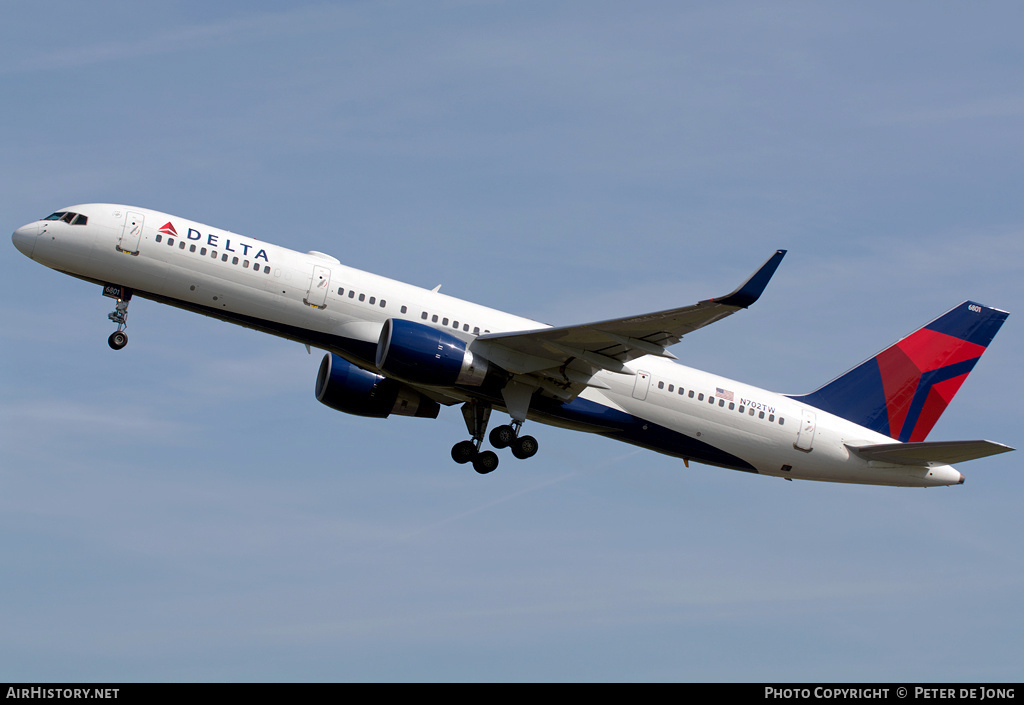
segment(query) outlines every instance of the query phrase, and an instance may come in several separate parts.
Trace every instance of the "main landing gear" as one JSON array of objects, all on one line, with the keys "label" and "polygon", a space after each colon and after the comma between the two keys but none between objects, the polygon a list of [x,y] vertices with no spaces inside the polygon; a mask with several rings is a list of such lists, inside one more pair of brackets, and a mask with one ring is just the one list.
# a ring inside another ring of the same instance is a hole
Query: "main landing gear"
[{"label": "main landing gear", "polygon": [[117,324],[117,330],[108,337],[108,345],[115,350],[120,350],[128,344],[128,337],[125,332],[127,311],[132,294],[131,290],[123,287],[109,285],[104,288],[104,295],[116,299],[117,303],[114,311],[108,314],[108,319]]},{"label": "main landing gear", "polygon": [[[451,454],[454,461],[461,464],[472,463],[477,473],[488,474],[497,468],[499,461],[497,454],[489,450],[481,450],[491,410],[489,405],[473,400],[463,405],[462,411],[472,439],[460,442],[453,446]],[[488,436],[491,445],[498,449],[510,447],[514,456],[520,459],[532,457],[538,451],[538,444],[535,438],[528,435],[520,436],[519,431],[523,422],[513,420],[513,425],[504,425],[494,428]]]}]

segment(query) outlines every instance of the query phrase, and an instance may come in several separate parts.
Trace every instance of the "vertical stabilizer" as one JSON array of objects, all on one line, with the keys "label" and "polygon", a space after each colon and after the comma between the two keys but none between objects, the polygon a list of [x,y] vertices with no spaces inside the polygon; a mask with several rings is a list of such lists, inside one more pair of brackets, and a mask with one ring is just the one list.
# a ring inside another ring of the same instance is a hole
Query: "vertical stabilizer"
[{"label": "vertical stabilizer", "polygon": [[1007,317],[1009,313],[968,301],[963,303],[812,393],[792,398],[854,422],[903,442],[923,442]]}]

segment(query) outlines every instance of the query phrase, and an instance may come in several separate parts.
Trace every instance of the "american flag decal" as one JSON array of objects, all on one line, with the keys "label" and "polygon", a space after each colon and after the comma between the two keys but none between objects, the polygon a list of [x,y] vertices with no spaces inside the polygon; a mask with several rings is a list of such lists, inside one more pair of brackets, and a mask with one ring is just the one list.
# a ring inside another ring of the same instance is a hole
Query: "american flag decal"
[{"label": "american flag decal", "polygon": [[734,395],[732,391],[726,390],[717,386],[715,396],[725,399],[729,401],[733,401]]}]

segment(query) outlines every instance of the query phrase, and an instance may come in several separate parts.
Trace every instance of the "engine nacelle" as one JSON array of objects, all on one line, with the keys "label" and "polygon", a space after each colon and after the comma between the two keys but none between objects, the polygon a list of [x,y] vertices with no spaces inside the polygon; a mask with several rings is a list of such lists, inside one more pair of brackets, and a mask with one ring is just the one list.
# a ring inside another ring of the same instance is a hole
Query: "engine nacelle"
[{"label": "engine nacelle", "polygon": [[427,325],[401,319],[390,318],[385,322],[379,340],[376,355],[376,366],[390,376],[415,384],[430,386],[450,386],[458,384],[472,386],[483,385],[489,366],[486,360],[468,350],[468,344],[455,336]]},{"label": "engine nacelle", "polygon": [[385,418],[391,414],[429,418],[437,418],[440,408],[439,404],[407,386],[399,382],[363,369],[329,352],[323,358],[318,373],[315,390],[317,400],[333,409],[351,414],[379,418]]}]

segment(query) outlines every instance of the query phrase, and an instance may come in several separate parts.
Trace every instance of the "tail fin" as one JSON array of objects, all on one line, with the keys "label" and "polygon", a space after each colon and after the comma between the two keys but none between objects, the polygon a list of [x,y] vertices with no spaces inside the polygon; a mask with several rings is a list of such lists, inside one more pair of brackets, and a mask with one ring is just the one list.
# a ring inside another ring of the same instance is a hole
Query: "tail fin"
[{"label": "tail fin", "polygon": [[790,397],[889,436],[901,442],[918,442],[924,440],[1000,328],[1009,313],[968,301],[963,303],[844,374],[810,394]]}]

